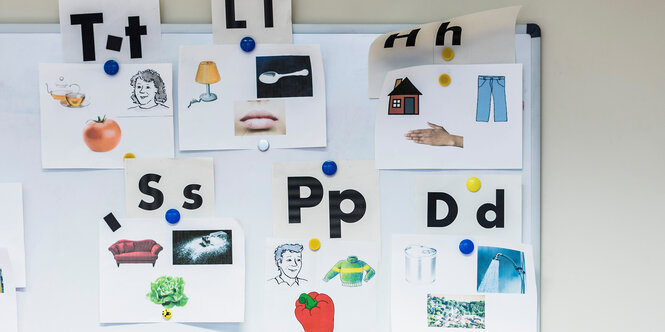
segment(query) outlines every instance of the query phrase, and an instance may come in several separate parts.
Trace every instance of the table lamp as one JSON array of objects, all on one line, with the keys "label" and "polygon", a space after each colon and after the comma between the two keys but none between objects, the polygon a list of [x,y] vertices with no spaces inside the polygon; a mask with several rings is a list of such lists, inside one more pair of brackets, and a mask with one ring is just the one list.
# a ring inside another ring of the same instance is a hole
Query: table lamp
[{"label": "table lamp", "polygon": [[210,102],[216,100],[217,96],[213,93],[210,92],[210,84],[220,81],[220,76],[217,69],[216,63],[212,61],[202,61],[199,65],[195,81],[202,84],[206,84],[206,92],[200,95],[200,101]]}]

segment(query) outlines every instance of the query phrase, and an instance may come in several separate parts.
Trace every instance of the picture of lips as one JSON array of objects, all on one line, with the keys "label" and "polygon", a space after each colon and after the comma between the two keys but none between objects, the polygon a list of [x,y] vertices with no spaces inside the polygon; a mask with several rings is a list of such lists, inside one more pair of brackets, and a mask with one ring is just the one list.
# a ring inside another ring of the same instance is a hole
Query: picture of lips
[{"label": "picture of lips", "polygon": [[264,110],[254,110],[249,113],[243,116],[239,121],[243,123],[244,127],[251,130],[262,130],[271,128],[280,120],[276,116],[269,112]]},{"label": "picture of lips", "polygon": [[235,136],[260,135],[286,135],[286,122],[284,101],[280,100],[250,100],[248,101],[237,101],[234,103],[235,129]]}]

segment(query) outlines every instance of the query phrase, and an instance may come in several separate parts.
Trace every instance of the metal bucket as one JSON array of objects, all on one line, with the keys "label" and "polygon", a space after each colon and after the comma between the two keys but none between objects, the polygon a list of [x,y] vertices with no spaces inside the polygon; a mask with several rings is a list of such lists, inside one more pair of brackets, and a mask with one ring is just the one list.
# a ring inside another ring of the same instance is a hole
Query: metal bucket
[{"label": "metal bucket", "polygon": [[436,279],[436,257],[437,251],[436,249],[418,245],[413,245],[405,248],[405,275],[407,282],[413,283],[424,284],[433,283]]}]

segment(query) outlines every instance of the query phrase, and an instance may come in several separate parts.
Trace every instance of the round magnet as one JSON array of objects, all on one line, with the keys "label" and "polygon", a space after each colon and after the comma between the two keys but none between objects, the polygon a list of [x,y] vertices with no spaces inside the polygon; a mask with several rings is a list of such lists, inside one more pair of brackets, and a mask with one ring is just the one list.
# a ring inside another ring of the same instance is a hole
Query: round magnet
[{"label": "round magnet", "polygon": [[440,85],[444,86],[448,86],[451,82],[451,79],[449,75],[447,74],[444,74],[440,75],[438,80]]},{"label": "round magnet", "polygon": [[104,69],[105,73],[112,76],[118,73],[119,69],[119,65],[117,61],[113,60],[109,60],[104,63]]},{"label": "round magnet", "polygon": [[163,318],[168,320],[169,319],[172,317],[172,313],[170,309],[166,308],[162,311],[162,314]]},{"label": "round magnet", "polygon": [[123,156],[123,160],[125,159],[129,159],[136,158],[134,154],[132,153],[127,153]]},{"label": "round magnet", "polygon": [[245,52],[250,52],[255,49],[256,44],[253,38],[248,36],[241,39],[240,45],[241,49]]},{"label": "round magnet", "polygon": [[459,249],[463,254],[467,255],[473,252],[474,248],[474,243],[469,239],[465,239],[461,241],[459,245]]},{"label": "round magnet", "polygon": [[260,141],[259,139],[257,146],[260,151],[264,152],[268,150],[270,146],[270,145],[269,141],[265,139],[261,139]]},{"label": "round magnet", "polygon": [[442,58],[446,61],[451,61],[454,57],[454,51],[450,48],[447,47],[443,49],[441,54]]},{"label": "round magnet", "polygon": [[335,162],[330,160],[326,161],[322,164],[322,169],[323,173],[329,176],[333,175],[335,174],[337,170],[337,166]]},{"label": "round magnet", "polygon": [[320,240],[316,238],[312,238],[309,242],[309,247],[312,251],[316,251],[320,249],[321,245],[321,244]]},{"label": "round magnet", "polygon": [[469,191],[473,192],[477,192],[481,187],[481,181],[476,177],[472,177],[467,180],[466,185]]},{"label": "round magnet", "polygon": [[181,217],[179,211],[175,209],[170,209],[166,211],[165,217],[167,222],[171,224],[173,224],[178,223]]}]

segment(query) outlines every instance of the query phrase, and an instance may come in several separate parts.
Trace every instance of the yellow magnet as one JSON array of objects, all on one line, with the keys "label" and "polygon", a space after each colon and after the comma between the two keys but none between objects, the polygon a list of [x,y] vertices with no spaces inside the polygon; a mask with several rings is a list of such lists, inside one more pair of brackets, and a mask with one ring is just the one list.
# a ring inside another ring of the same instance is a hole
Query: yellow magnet
[{"label": "yellow magnet", "polygon": [[126,159],[132,158],[136,158],[134,154],[132,153],[127,153],[123,156],[123,160]]},{"label": "yellow magnet", "polygon": [[476,177],[472,177],[467,180],[466,185],[469,191],[473,192],[477,192],[481,187],[481,181]]},{"label": "yellow magnet", "polygon": [[443,74],[441,75],[440,75],[438,80],[441,86],[447,86],[451,83],[451,79],[449,75],[447,74]]},{"label": "yellow magnet", "polygon": [[316,238],[312,238],[309,242],[309,247],[312,251],[316,251],[320,249],[321,245],[321,244],[320,240]]},{"label": "yellow magnet", "polygon": [[172,313],[170,309],[166,308],[162,311],[162,314],[163,318],[168,320],[169,319],[172,317]]},{"label": "yellow magnet", "polygon": [[454,51],[450,48],[444,48],[442,51],[441,55],[444,60],[447,61],[451,61],[454,57]]}]

